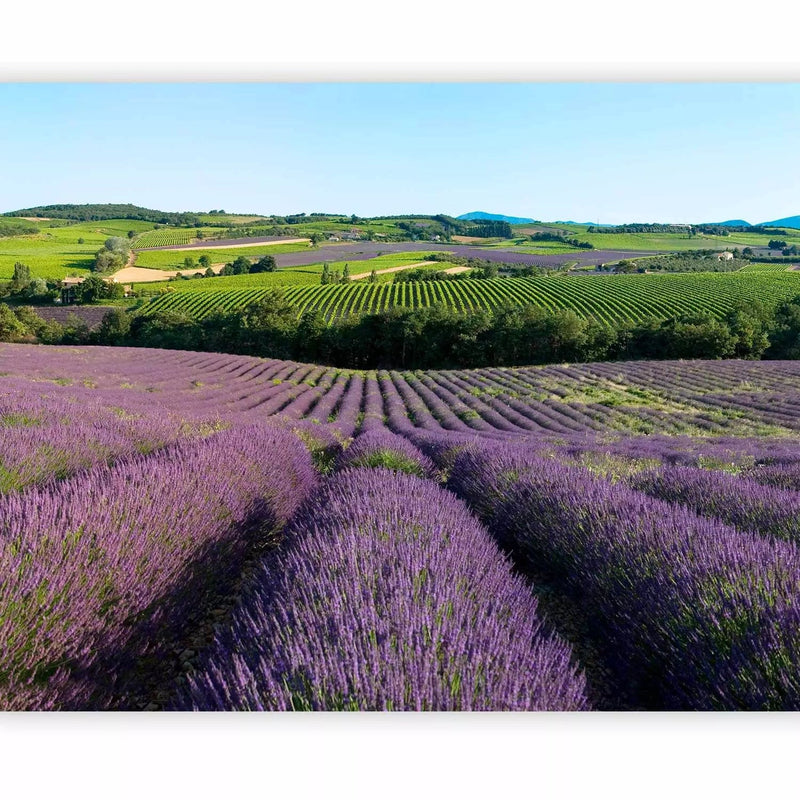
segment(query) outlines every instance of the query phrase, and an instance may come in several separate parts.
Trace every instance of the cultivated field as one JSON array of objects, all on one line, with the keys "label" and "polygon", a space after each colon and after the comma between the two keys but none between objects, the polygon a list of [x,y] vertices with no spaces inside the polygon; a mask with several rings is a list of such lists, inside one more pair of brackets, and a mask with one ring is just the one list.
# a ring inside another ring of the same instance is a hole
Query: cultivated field
[{"label": "cultivated field", "polygon": [[764,709],[800,709],[800,633],[797,600],[800,583],[800,362],[638,362],[533,368],[364,373],[240,356],[132,349],[0,345],[0,502],[5,527],[0,542],[0,640],[3,644],[0,701],[2,709]]},{"label": "cultivated field", "polygon": [[[297,306],[298,314],[308,310],[320,310],[330,319],[350,314],[372,313],[396,306],[416,308],[439,303],[460,311],[498,307],[506,303],[535,305],[552,310],[569,308],[581,316],[609,323],[621,320],[637,321],[646,317],[667,318],[678,315],[708,312],[721,316],[738,302],[754,299],[773,304],[800,293],[800,273],[785,271],[757,271],[745,273],[720,273],[566,276],[524,278],[472,279],[410,283],[288,286],[285,290],[285,299]],[[214,310],[241,308],[264,297],[268,289],[241,288],[223,292],[194,292],[189,291],[176,292],[157,298],[145,309],[145,313],[167,310],[181,311],[200,318]]]},{"label": "cultivated field", "polygon": [[[248,244],[223,247],[200,245],[184,249],[160,249],[136,251],[136,266],[171,271],[183,268],[185,259],[189,257],[196,261],[206,254],[214,264],[222,264],[231,262],[241,256],[254,260],[268,254],[275,256],[279,265],[284,266],[277,257],[299,253],[303,256],[311,250],[307,243],[294,241],[289,243],[276,243],[265,245]],[[314,263],[318,258],[301,258],[302,264]]]},{"label": "cultivated field", "polygon": [[108,220],[66,225],[64,221],[54,221],[43,224],[54,228],[42,227],[39,234],[0,238],[0,280],[7,280],[12,277],[15,262],[20,261],[28,265],[35,277],[59,279],[71,274],[87,274],[93,264],[95,252],[100,249],[107,238],[116,236],[127,237],[128,231],[141,232],[152,228],[152,224],[130,220]]},{"label": "cultivated field", "polygon": [[146,231],[138,235],[133,242],[134,248],[138,249],[187,245],[195,241],[198,231],[202,232],[204,239],[217,239],[224,233],[225,228],[204,227],[197,228],[162,228]]},{"label": "cultivated field", "polygon": [[[191,281],[174,281],[162,280],[155,282],[148,282],[136,288],[145,292],[159,293],[163,290],[186,292],[213,292],[260,288],[288,287],[295,285],[320,285],[323,263],[315,263],[297,268],[280,268],[273,272],[228,276]],[[393,281],[394,273],[412,266],[421,269],[447,271],[447,263],[420,261],[420,253],[398,253],[379,256],[366,262],[329,262],[330,270],[341,274],[346,265],[350,271],[351,278],[361,280],[368,278],[374,269],[377,274],[377,280],[381,283]],[[143,281],[153,270],[149,268],[139,273]],[[222,265],[216,265],[215,269],[219,271]],[[197,270],[189,270],[189,275]]]}]

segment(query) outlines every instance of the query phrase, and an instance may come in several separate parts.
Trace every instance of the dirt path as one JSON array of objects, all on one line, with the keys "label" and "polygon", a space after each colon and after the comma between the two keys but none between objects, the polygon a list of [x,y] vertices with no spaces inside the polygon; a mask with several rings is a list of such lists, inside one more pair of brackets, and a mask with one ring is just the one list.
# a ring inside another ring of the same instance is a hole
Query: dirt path
[{"label": "dirt path", "polygon": [[290,244],[307,243],[311,241],[307,238],[295,238],[293,239],[283,239],[275,241],[265,242],[260,242],[256,241],[237,244],[215,244],[211,243],[187,246],[183,246],[164,249],[172,249],[184,251],[197,250],[230,249],[253,247],[261,247],[286,244]]},{"label": "dirt path", "polygon": [[[433,261],[423,261],[405,265],[383,269],[375,271],[377,275],[392,273],[429,265],[437,263]],[[351,276],[351,280],[357,280],[367,278],[371,275],[371,271],[369,272],[359,273]]]},{"label": "dirt path", "polygon": [[459,274],[465,272],[469,272],[472,268],[465,266],[455,266],[442,271],[446,274]]},{"label": "dirt path", "polygon": [[[130,284],[135,283],[150,282],[167,280],[173,277],[178,273],[184,275],[192,275],[198,272],[204,273],[204,269],[201,267],[191,269],[171,270],[172,271],[131,266],[127,266],[110,276],[113,282]],[[214,272],[218,274],[224,266],[224,264],[218,264],[211,267]]]}]

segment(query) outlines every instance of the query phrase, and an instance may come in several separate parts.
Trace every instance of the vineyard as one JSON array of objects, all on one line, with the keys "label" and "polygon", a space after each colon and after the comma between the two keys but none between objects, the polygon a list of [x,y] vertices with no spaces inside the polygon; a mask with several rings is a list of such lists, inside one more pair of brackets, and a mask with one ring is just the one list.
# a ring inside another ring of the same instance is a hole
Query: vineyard
[{"label": "vineyard", "polygon": [[777,273],[791,271],[798,265],[792,265],[785,263],[764,263],[754,262],[742,268],[741,272],[752,273]]},{"label": "vineyard", "polygon": [[0,350],[0,567],[5,578],[0,587],[0,709],[369,710],[800,709],[800,541],[800,362],[640,362],[417,372],[361,372],[241,356],[128,348],[1,345]]},{"label": "vineyard", "polygon": [[[720,316],[740,301],[758,300],[771,305],[800,293],[798,275],[789,271],[730,273],[584,276],[556,276],[525,278],[372,284],[287,286],[285,298],[297,308],[299,314],[312,310],[319,310],[330,320],[353,314],[374,313],[396,306],[414,308],[441,304],[458,311],[496,308],[506,304],[539,306],[549,310],[571,309],[581,316],[607,323],[623,320],[634,321],[649,317],[668,318],[672,316],[708,313]],[[144,311],[149,314],[165,310],[181,312],[200,318],[216,310],[230,310],[242,308],[263,298],[269,289],[243,288],[224,292],[176,292],[154,299]]]},{"label": "vineyard", "polygon": [[195,228],[190,229],[176,228],[162,228],[160,229],[150,230],[138,235],[134,241],[134,247],[139,248],[143,248],[189,244],[195,240],[197,232]]}]

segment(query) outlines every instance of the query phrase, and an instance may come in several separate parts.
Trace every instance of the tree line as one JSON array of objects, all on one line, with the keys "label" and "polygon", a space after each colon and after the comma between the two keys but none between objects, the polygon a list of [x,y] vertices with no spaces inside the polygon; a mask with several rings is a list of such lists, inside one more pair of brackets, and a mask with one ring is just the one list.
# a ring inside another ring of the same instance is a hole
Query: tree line
[{"label": "tree line", "polygon": [[196,226],[202,224],[199,214],[192,212],[167,212],[141,207],[131,204],[54,204],[10,212],[6,215],[23,217],[28,216],[47,217],[77,221],[97,221],[111,219],[127,219],[182,226]]},{"label": "tree line", "polygon": [[339,319],[329,324],[319,311],[309,311],[298,317],[295,309],[277,289],[259,302],[236,311],[219,311],[199,320],[172,311],[149,315],[130,313],[121,308],[111,309],[93,332],[76,317],[64,325],[39,318],[31,308],[0,305],[0,341],[40,341],[45,343],[117,345],[222,352],[318,363],[354,369],[394,368],[399,369],[453,368],[644,359],[800,358],[800,295],[771,309],[757,302],[742,303],[720,318],[704,315],[622,322],[613,327],[579,317],[571,310],[551,312],[537,306],[509,306],[463,314],[441,305],[416,309],[392,308],[380,313]]}]

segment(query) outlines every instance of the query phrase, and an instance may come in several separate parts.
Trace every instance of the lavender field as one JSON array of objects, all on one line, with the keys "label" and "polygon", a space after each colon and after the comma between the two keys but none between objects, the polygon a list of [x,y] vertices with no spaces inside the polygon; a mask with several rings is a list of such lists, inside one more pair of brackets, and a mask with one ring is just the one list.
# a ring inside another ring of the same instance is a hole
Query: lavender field
[{"label": "lavender field", "polygon": [[0,351],[0,708],[10,710],[800,710],[800,362],[638,362],[422,372],[360,372],[252,357],[146,349],[2,345]]},{"label": "lavender field", "polygon": [[[595,266],[635,256],[653,255],[661,251],[653,250],[604,249],[585,251],[578,250],[560,254],[542,254],[526,252],[510,245],[490,248],[452,242],[441,244],[428,241],[416,242],[362,242],[330,245],[301,249],[296,252],[277,253],[275,259],[278,267],[297,267],[328,261],[363,261],[385,254],[417,251],[424,252],[451,252],[460,257],[482,259],[500,263],[514,263],[556,268],[568,263],[574,263],[585,266]],[[212,243],[214,247],[231,246],[256,246],[260,244],[273,244],[283,239],[274,237],[216,240]],[[137,248],[141,252],[166,250],[175,251],[199,249],[197,244],[186,244],[157,247]]]}]

